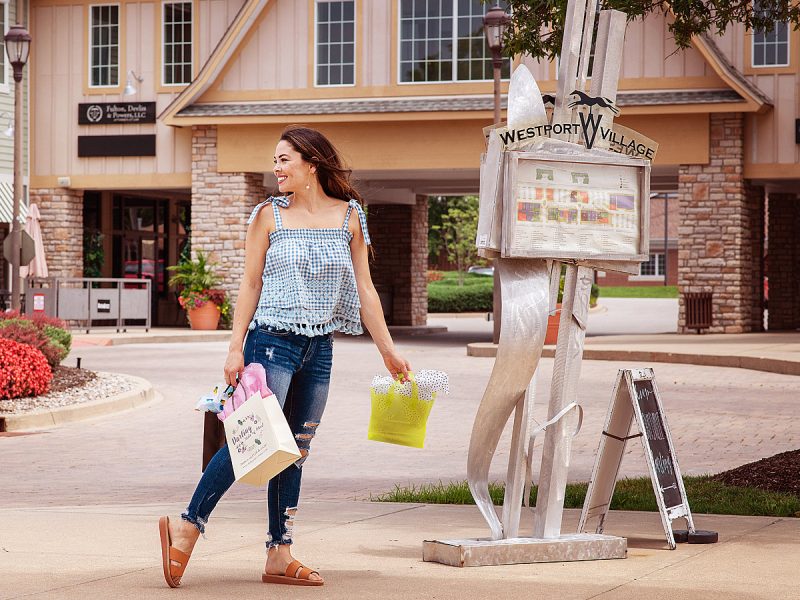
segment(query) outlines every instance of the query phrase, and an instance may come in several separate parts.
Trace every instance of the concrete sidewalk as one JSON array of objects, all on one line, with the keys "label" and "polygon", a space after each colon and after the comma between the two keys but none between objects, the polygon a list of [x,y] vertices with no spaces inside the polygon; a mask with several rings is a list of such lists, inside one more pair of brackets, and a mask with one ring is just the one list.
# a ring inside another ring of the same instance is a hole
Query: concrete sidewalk
[{"label": "concrete sidewalk", "polygon": [[[587,337],[584,354],[585,360],[638,361],[740,368],[800,376],[800,332],[764,332],[766,333],[684,335],[664,333],[629,335],[600,335]],[[156,328],[147,332],[134,330],[122,333],[100,331],[88,334],[74,333],[73,347],[110,346],[136,344],[229,341],[230,331],[197,331],[181,328]],[[446,343],[459,338],[463,339],[468,355],[478,357],[493,357],[497,348],[491,341],[491,325],[480,315],[472,314],[468,316],[429,315],[428,321],[431,344],[440,340]],[[421,337],[394,331],[393,336],[398,339]],[[555,346],[545,348],[543,356],[552,358]]]},{"label": "concrete sidewalk", "polygon": [[[628,538],[628,559],[608,561],[460,568],[421,562],[423,539],[470,538],[488,533],[475,506],[454,506],[316,501],[300,505],[294,553],[305,563],[319,570],[327,582],[322,588],[269,587],[259,582],[265,555],[263,543],[265,519],[263,502],[222,501],[207,528],[208,540],[200,539],[179,590],[169,589],[163,580],[156,520],[160,514],[178,515],[181,505],[104,506],[5,510],[0,525],[0,598],[49,598],[84,600],[172,598],[187,595],[197,599],[289,597],[334,599],[417,598],[460,599],[512,598],[565,599],[611,598],[616,599],[800,599],[796,568],[800,557],[800,519],[695,515],[696,526],[720,532],[718,545],[679,545],[675,551],[668,551],[657,513],[611,512],[605,532]],[[564,531],[574,530],[579,511],[567,510]],[[523,526],[530,529],[530,511],[523,512]]]}]

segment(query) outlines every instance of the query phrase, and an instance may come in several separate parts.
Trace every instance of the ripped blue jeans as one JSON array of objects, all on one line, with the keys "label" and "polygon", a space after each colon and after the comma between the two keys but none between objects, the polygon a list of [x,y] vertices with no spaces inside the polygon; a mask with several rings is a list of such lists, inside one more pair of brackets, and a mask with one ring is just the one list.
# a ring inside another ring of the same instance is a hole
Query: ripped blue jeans
[{"label": "ripped blue jeans", "polygon": [[[333,334],[309,337],[267,326],[261,326],[249,332],[244,347],[245,364],[257,361],[265,367],[267,382],[281,405],[302,456],[295,464],[271,479],[268,485],[268,512],[269,524],[266,548],[292,543],[292,532],[298,504],[303,464],[308,454],[311,441],[321,420],[327,399],[332,361]],[[222,496],[235,481],[229,450],[225,445],[212,458],[199,482],[186,511],[181,515],[184,520],[192,523],[203,533],[210,514]]]}]

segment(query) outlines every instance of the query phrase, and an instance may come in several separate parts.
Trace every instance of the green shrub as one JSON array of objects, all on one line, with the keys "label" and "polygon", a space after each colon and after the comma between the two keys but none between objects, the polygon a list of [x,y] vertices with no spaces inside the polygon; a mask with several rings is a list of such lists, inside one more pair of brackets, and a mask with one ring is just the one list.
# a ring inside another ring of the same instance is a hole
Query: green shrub
[{"label": "green shrub", "polygon": [[476,312],[491,311],[493,306],[493,291],[491,286],[445,286],[429,285],[428,290],[428,311],[433,312],[451,313],[464,312]]},{"label": "green shrub", "polygon": [[44,332],[51,341],[63,347],[66,352],[65,355],[68,354],[71,348],[72,335],[69,331],[53,325],[45,324],[43,328]]}]

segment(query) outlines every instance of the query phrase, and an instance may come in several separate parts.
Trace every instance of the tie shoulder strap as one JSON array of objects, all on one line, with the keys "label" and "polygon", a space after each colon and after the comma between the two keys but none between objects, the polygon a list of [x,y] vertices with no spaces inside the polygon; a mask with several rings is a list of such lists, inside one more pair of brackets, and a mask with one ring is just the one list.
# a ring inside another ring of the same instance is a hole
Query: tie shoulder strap
[{"label": "tie shoulder strap", "polygon": [[289,206],[289,199],[286,197],[269,197],[264,201],[255,206],[251,213],[251,214],[247,221],[248,226],[253,221],[260,211],[266,204],[270,203],[272,204],[275,217],[276,227],[281,229],[282,223],[278,209],[279,206],[285,208]]},{"label": "tie shoulder strap", "polygon": [[360,225],[364,240],[367,245],[371,245],[371,240],[369,236],[367,225],[366,215],[360,203],[355,199],[350,199],[348,203],[349,205],[345,220],[344,228],[347,228],[350,215],[352,209],[355,209],[358,215]]}]

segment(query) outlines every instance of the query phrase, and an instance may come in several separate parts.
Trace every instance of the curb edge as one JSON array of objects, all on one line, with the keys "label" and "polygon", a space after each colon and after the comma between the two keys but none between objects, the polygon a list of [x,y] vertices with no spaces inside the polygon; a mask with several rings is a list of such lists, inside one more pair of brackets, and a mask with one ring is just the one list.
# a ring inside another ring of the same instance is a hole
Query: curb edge
[{"label": "curb edge", "polygon": [[140,377],[125,374],[135,381],[134,389],[104,399],[50,409],[40,410],[18,415],[12,414],[0,417],[4,420],[6,431],[27,431],[39,429],[48,429],[70,423],[124,411],[151,403],[160,398],[150,382]]}]

